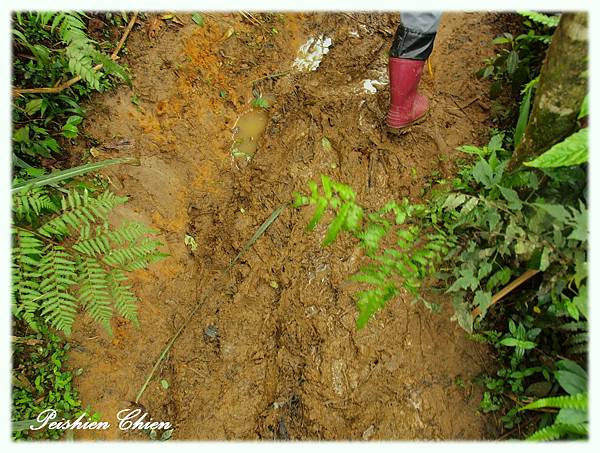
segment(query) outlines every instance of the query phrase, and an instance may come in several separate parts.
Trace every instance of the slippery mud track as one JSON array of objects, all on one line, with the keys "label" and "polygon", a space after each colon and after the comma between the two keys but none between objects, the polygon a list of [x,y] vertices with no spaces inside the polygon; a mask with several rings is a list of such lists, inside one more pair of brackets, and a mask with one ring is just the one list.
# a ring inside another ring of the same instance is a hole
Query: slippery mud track
[{"label": "slippery mud track", "polygon": [[[429,120],[400,137],[386,135],[384,126],[388,87],[376,84],[377,94],[363,93],[363,79],[380,79],[386,71],[387,51],[399,18],[397,14],[255,14],[256,24],[239,14],[207,15],[204,28],[180,14],[187,26],[168,25],[152,17],[130,38],[127,62],[134,76],[134,92],[126,87],[97,98],[88,108],[87,134],[96,141],[94,154],[99,158],[135,155],[142,165],[106,169],[113,191],[131,197],[117,216],[145,221],[157,229],[170,257],[133,276],[134,287],[140,299],[140,330],[123,321],[116,322],[113,339],[82,316],[75,334],[71,365],[86,370],[76,380],[83,400],[115,426],[115,413],[131,404],[159,354],[200,298],[208,294],[188,328],[182,333],[140,402],[155,420],[169,420],[176,426],[173,439],[481,439],[489,436],[484,418],[477,411],[480,393],[469,381],[485,367],[485,350],[468,340],[447,314],[436,315],[406,299],[395,300],[361,331],[355,329],[354,287],[346,279],[361,265],[361,256],[350,240],[343,240],[324,250],[319,246],[323,230],[307,235],[304,230],[309,212],[286,209],[225,280],[209,291],[229,262],[276,207],[290,200],[291,192],[305,190],[307,181],[324,173],[355,188],[362,203],[375,209],[390,199],[422,199],[433,179],[453,174],[458,144],[486,142],[490,106],[487,86],[472,75],[492,51],[488,43],[495,35],[496,14],[445,14],[428,70],[420,87],[432,101]],[[265,131],[251,160],[232,155],[233,134],[238,116],[251,109],[252,88],[274,99]],[[301,73],[290,69],[298,48],[309,36],[330,36],[334,42],[317,72]],[[84,432],[81,436],[99,438],[141,438],[112,429],[101,433]],[[183,243],[186,233],[196,238],[198,248],[193,252]],[[84,154],[92,143],[82,143],[73,149],[74,158]],[[333,151],[322,148],[322,137],[330,139]],[[168,380],[168,390],[160,386],[159,379]],[[141,105],[130,102],[135,92]],[[455,385],[458,376],[466,386]]]}]

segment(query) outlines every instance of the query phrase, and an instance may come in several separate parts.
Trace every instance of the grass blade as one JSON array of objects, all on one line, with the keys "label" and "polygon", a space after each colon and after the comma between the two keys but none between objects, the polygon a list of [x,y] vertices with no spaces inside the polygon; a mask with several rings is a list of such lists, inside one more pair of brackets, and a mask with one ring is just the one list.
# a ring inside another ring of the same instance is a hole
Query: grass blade
[{"label": "grass blade", "polygon": [[80,175],[98,170],[111,165],[126,163],[138,163],[137,159],[129,157],[125,158],[108,159],[98,162],[91,163],[51,173],[51,174],[37,177],[26,181],[20,182],[12,186],[12,194],[26,188],[41,187],[41,186],[55,184],[66,179],[72,178]]}]

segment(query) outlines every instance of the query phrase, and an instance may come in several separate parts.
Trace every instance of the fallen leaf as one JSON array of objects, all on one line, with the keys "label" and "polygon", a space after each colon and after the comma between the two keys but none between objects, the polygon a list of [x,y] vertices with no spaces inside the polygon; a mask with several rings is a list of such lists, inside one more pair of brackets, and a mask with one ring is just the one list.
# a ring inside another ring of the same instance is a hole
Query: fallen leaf
[{"label": "fallen leaf", "polygon": [[182,26],[184,26],[184,22],[177,16],[173,16],[172,21],[172,22]]},{"label": "fallen leaf", "polygon": [[159,18],[155,16],[155,17],[151,18],[148,25],[148,36],[149,38],[154,39],[160,30],[162,26],[162,22]]},{"label": "fallen leaf", "polygon": [[233,27],[229,27],[225,33],[222,38],[223,41],[229,39],[235,32],[234,28]]},{"label": "fallen leaf", "polygon": [[200,26],[204,26],[204,18],[201,14],[197,13],[193,13],[191,17],[193,21],[194,22],[198,25]]}]

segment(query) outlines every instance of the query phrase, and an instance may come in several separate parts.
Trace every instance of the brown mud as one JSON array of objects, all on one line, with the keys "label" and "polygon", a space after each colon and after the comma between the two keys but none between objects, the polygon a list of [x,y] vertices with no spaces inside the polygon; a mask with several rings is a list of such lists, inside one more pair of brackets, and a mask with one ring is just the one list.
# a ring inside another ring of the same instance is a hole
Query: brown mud
[{"label": "brown mud", "polygon": [[[384,125],[388,88],[380,85],[376,94],[362,93],[362,79],[375,79],[386,71],[387,53],[399,16],[395,14],[254,14],[251,18],[236,14],[206,14],[203,28],[193,23],[188,15],[180,14],[185,27],[151,18],[130,36],[126,61],[134,74],[133,91],[126,86],[95,99],[88,108],[85,132],[99,142],[94,153],[98,159],[134,155],[141,165],[106,169],[112,190],[131,199],[114,217],[141,220],[157,229],[170,257],[131,277],[140,300],[140,330],[121,319],[114,322],[114,338],[83,316],[75,328],[71,366],[85,370],[76,380],[82,399],[114,426],[106,432],[82,432],[80,438],[148,438],[146,434],[127,434],[116,429],[115,413],[130,406],[161,351],[205,292],[215,285],[156,373],[140,402],[155,420],[169,420],[176,426],[172,439],[483,439],[493,436],[485,418],[477,411],[481,391],[470,382],[486,365],[486,350],[466,338],[463,331],[444,314],[435,314],[403,297],[392,302],[360,331],[355,330],[354,288],[346,279],[361,265],[361,255],[348,237],[323,250],[320,245],[323,230],[305,233],[309,210],[286,209],[234,268],[230,276],[216,283],[232,258],[276,207],[290,200],[292,192],[305,190],[307,181],[324,173],[354,187],[363,205],[376,208],[393,199],[422,200],[434,178],[452,176],[460,144],[486,142],[489,124],[488,85],[472,75],[493,51],[489,43],[497,33],[497,14],[445,14],[421,89],[432,100],[428,120],[400,137],[387,135]],[[250,111],[254,94],[272,98],[264,134],[258,134],[251,158],[232,154],[238,116]],[[330,35],[334,42],[317,71],[304,74],[290,69],[298,48],[309,36]],[[198,247],[194,252],[184,244],[185,234],[195,237]],[[73,148],[74,157],[85,155],[90,145]],[[333,149],[323,149],[322,138],[327,136]],[[139,107],[130,101],[134,93],[139,98]]]}]

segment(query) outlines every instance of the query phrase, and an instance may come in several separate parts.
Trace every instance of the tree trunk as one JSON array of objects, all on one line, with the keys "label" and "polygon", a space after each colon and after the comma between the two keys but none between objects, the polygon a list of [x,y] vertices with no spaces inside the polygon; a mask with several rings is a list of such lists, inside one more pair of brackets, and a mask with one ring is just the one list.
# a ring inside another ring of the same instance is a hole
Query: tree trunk
[{"label": "tree trunk", "polygon": [[524,162],[539,155],[574,132],[577,125],[577,117],[584,98],[587,93],[588,35],[588,23],[587,12],[563,13],[542,67],[533,108],[521,142],[515,150],[508,167],[512,171]]}]

